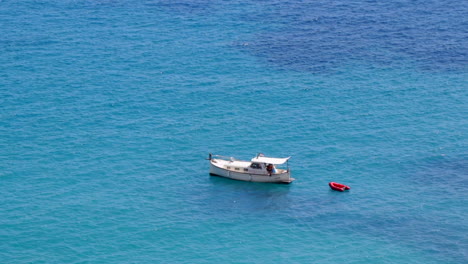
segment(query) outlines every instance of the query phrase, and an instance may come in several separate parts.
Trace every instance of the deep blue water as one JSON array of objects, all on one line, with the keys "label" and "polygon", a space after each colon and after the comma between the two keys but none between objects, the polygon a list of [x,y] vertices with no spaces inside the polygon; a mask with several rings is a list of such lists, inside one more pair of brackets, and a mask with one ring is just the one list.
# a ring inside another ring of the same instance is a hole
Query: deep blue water
[{"label": "deep blue water", "polygon": [[[468,263],[468,118],[468,3],[461,1],[171,1],[1,1],[0,6],[0,249],[0,263]],[[278,157],[291,156],[290,165],[295,182],[290,185],[263,184],[233,181],[208,175],[207,156],[209,152],[248,160],[259,152]],[[330,181],[346,182],[352,189],[344,194],[331,191],[326,184]]]}]

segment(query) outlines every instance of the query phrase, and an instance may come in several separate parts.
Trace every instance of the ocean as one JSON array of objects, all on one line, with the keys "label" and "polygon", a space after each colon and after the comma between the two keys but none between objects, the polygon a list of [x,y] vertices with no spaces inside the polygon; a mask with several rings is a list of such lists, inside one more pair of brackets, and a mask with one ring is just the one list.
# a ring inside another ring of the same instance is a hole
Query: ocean
[{"label": "ocean", "polygon": [[[468,263],[468,11],[467,1],[318,1],[122,0],[28,0],[22,1],[0,0],[0,263],[328,263]],[[288,185],[241,182],[209,175],[208,153],[248,160],[260,153],[275,157],[291,157],[289,165],[296,181]],[[328,181],[348,184],[352,190],[343,193],[330,190]]]}]

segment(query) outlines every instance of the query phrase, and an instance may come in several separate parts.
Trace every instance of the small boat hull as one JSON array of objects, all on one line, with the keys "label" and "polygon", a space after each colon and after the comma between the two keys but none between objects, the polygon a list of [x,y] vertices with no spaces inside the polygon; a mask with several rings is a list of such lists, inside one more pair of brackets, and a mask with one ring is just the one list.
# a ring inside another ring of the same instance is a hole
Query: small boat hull
[{"label": "small boat hull", "polygon": [[332,190],[343,192],[346,190],[350,190],[350,187],[346,185],[334,182],[330,182],[329,185]]}]

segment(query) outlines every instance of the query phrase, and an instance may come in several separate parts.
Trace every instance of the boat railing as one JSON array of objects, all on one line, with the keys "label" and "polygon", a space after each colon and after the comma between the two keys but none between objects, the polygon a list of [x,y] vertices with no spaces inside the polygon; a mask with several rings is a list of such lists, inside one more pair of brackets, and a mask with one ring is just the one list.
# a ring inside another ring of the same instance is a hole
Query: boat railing
[{"label": "boat railing", "polygon": [[232,157],[225,156],[213,154],[209,154],[209,159],[215,158],[213,157],[220,158],[226,160],[235,161],[236,159]]}]

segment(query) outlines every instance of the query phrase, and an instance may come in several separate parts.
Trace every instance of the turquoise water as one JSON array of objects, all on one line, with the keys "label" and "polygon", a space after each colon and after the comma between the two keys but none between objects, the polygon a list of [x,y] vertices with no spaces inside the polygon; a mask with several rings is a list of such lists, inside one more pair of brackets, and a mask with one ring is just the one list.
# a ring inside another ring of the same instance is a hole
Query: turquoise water
[{"label": "turquoise water", "polygon": [[[0,263],[468,263],[468,175],[467,4],[459,1],[354,1],[313,1],[115,1],[4,1],[0,1],[0,204]],[[259,152],[278,157],[292,156],[290,164],[295,181],[290,185],[263,184],[233,181],[208,175],[207,156],[209,152],[248,160]],[[347,183],[352,189],[344,194],[329,190],[328,181]]]}]

